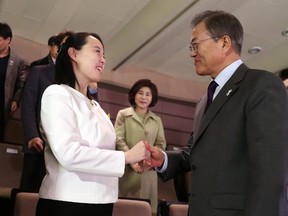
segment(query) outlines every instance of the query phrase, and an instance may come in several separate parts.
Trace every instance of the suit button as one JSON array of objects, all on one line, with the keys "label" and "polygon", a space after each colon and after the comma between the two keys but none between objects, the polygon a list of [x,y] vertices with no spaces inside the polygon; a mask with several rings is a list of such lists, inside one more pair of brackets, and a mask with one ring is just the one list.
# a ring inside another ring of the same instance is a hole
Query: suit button
[{"label": "suit button", "polygon": [[191,167],[192,170],[196,170],[196,166],[193,164]]}]

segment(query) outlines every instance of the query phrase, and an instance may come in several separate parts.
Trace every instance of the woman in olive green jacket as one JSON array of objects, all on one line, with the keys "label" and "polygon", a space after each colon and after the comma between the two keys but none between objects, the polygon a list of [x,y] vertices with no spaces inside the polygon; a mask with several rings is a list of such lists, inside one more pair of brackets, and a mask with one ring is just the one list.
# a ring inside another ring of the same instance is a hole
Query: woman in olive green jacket
[{"label": "woman in olive green jacket", "polygon": [[[115,122],[116,136],[117,143],[116,144],[117,150],[127,151],[141,140],[146,141],[151,145],[156,146],[164,150],[166,147],[166,141],[162,122],[160,117],[153,113],[149,108],[155,105],[158,99],[158,94],[157,87],[149,79],[140,79],[133,85],[128,94],[131,107],[126,108],[119,111]],[[119,181],[119,197],[141,198],[150,200],[153,214],[156,216],[158,200],[158,181],[156,172],[153,170],[143,172],[137,162],[126,167],[124,176]]]}]

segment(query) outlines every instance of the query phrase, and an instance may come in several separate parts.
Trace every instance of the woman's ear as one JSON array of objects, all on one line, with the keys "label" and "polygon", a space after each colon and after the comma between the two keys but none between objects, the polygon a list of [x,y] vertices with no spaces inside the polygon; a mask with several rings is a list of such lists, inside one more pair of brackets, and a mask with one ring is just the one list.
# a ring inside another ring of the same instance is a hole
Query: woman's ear
[{"label": "woman's ear", "polygon": [[71,59],[75,61],[76,61],[76,55],[77,57],[76,52],[76,51],[73,47],[69,47],[71,48],[68,48],[68,54]]}]

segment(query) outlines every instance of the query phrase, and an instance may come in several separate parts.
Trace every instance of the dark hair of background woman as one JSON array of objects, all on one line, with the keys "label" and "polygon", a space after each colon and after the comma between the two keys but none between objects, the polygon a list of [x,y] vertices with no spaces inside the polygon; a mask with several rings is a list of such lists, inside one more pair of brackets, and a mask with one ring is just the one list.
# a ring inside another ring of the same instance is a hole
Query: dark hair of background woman
[{"label": "dark hair of background woman", "polygon": [[138,92],[142,87],[146,87],[150,88],[152,95],[152,100],[149,106],[149,107],[153,107],[157,102],[158,98],[158,92],[157,88],[155,84],[150,81],[152,80],[146,79],[140,79],[132,86],[128,94],[128,99],[131,105],[134,106],[136,105],[135,101],[135,97]]}]

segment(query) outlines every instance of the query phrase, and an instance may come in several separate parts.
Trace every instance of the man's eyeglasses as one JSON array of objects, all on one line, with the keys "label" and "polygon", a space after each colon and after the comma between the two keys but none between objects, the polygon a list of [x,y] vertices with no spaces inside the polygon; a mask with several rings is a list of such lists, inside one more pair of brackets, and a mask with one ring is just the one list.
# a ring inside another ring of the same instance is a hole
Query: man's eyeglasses
[{"label": "man's eyeglasses", "polygon": [[197,42],[191,42],[189,48],[192,53],[192,51],[197,52],[198,50],[198,45],[206,41],[217,38],[219,38],[222,36],[215,36],[213,37],[207,38],[199,41]]}]

